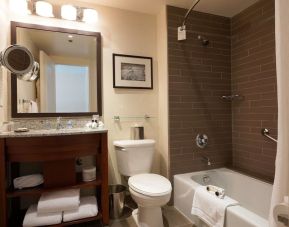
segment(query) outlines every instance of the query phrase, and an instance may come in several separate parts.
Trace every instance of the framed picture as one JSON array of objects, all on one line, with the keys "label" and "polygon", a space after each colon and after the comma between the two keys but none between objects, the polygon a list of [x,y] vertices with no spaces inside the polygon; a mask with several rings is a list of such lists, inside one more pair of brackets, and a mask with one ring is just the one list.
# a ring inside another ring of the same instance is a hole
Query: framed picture
[{"label": "framed picture", "polygon": [[121,88],[144,89],[153,89],[153,71],[152,58],[150,57],[135,56],[129,55],[113,54],[113,88]]}]

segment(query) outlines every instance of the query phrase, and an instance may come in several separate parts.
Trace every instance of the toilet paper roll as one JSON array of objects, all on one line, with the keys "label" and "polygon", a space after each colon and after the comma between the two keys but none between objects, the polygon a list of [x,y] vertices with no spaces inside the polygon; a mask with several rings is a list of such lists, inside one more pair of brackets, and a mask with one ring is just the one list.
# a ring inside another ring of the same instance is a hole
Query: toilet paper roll
[{"label": "toilet paper roll", "polygon": [[276,205],[273,210],[274,219],[278,226],[279,227],[287,227],[288,225],[289,219],[288,221],[289,215],[289,204],[285,203],[281,203],[277,205]]}]

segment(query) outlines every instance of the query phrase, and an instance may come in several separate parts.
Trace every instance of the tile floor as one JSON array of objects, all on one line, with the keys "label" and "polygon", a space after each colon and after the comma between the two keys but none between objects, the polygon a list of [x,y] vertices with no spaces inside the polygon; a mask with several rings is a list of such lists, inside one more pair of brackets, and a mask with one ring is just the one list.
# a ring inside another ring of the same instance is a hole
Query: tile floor
[{"label": "tile floor", "polygon": [[[164,227],[194,227],[194,225],[186,218],[172,206],[166,206],[162,209],[163,211]],[[121,219],[117,220],[111,220],[110,223],[109,227],[137,227],[133,218],[131,215],[132,210],[137,208],[137,207],[136,203],[132,200],[130,196],[126,196],[125,201],[125,205],[124,214]],[[92,222],[93,223],[88,223],[81,225],[77,225],[77,227],[103,227],[102,223],[98,223]]]},{"label": "tile floor", "polygon": [[[193,227],[193,226],[182,214],[177,211],[174,207],[167,206],[163,208],[164,224],[165,227]],[[129,217],[119,220],[117,220],[111,221],[110,227],[137,227],[132,217],[130,215]]]},{"label": "tile floor", "polygon": [[[162,209],[163,211],[164,227],[193,227],[193,226],[187,218],[186,218],[172,206],[166,206]],[[110,227],[137,227],[134,220],[131,215],[132,210],[137,208],[137,206],[130,196],[126,196],[125,201],[126,208],[125,209],[123,218],[119,220],[112,220],[110,224]]]}]

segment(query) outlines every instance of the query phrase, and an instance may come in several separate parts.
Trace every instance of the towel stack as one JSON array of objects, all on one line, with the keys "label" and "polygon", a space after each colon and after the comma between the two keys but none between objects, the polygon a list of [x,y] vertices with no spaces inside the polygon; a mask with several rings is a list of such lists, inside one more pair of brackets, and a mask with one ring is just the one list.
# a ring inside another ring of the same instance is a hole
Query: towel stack
[{"label": "towel stack", "polygon": [[37,205],[31,205],[27,211],[23,222],[23,226],[26,227],[51,225],[60,224],[62,221],[65,222],[96,216],[98,212],[97,203],[95,196],[91,196],[80,198],[80,189],[69,189],[71,190],[57,191],[49,193],[44,193],[41,197]]}]

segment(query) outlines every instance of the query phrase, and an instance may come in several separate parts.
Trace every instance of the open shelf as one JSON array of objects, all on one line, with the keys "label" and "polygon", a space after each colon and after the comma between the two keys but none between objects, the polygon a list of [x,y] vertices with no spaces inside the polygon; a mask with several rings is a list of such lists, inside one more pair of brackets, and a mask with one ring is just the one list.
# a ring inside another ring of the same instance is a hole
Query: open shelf
[{"label": "open shelf", "polygon": [[89,182],[85,182],[81,180],[81,175],[78,174],[77,177],[77,183],[73,185],[60,187],[49,188],[45,188],[42,186],[32,188],[17,190],[13,189],[12,187],[7,190],[6,196],[7,198],[11,198],[27,196],[40,196],[42,193],[55,191],[59,190],[74,189],[78,188],[81,189],[93,188],[97,186],[101,185],[101,178],[100,173],[97,173],[96,178],[95,180]]},{"label": "open shelf", "polygon": [[[59,224],[46,226],[49,227],[58,227],[75,225],[83,223],[96,221],[102,219],[102,213],[99,211],[97,215],[97,216],[86,218],[81,219],[73,221],[67,222],[63,222]],[[26,211],[27,210],[21,210],[16,213],[12,214],[12,216],[10,219],[9,223],[10,225],[8,226],[22,226],[22,224]]]},{"label": "open shelf", "polygon": [[79,224],[83,223],[90,222],[98,220],[102,218],[102,214],[99,212],[97,216],[88,218],[81,219],[69,222],[63,222],[59,224],[55,225],[51,225],[48,227],[58,227],[67,226]]}]

